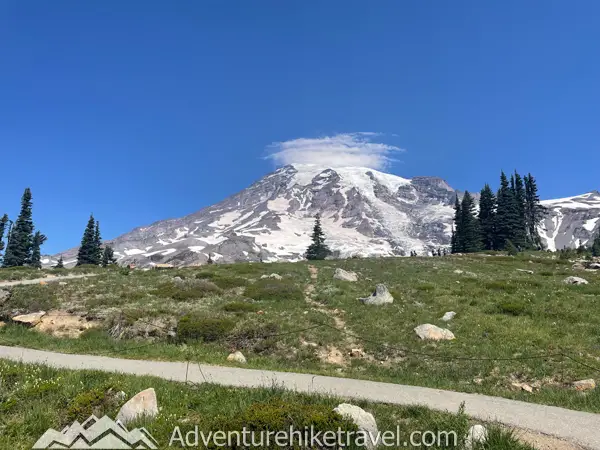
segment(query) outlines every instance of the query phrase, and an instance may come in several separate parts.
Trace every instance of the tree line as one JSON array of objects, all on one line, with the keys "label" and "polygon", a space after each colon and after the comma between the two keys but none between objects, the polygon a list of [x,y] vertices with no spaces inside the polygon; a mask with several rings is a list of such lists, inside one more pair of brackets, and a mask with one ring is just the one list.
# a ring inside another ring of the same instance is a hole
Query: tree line
[{"label": "tree line", "polygon": [[489,184],[485,184],[480,193],[479,208],[477,213],[474,197],[467,191],[461,200],[456,196],[454,208],[455,211],[451,242],[451,253],[469,253],[484,250],[507,250],[512,252],[527,249],[542,249],[542,242],[537,230],[538,225],[543,219],[547,210],[541,205],[535,178],[530,174],[523,177],[516,171],[508,178],[503,171],[500,176],[500,187],[495,194]]},{"label": "tree line", "polygon": [[[39,231],[35,230],[32,213],[33,202],[30,188],[26,188],[21,199],[21,207],[18,217],[13,223],[5,213],[0,219],[0,259],[2,267],[18,267],[25,266],[37,268],[41,268],[41,246],[47,241],[47,237]],[[116,263],[113,249],[109,246],[102,243],[100,232],[99,222],[91,215],[83,235],[81,246],[78,253],[77,265],[89,264],[107,266]],[[64,268],[64,262],[61,256],[54,268]]]}]

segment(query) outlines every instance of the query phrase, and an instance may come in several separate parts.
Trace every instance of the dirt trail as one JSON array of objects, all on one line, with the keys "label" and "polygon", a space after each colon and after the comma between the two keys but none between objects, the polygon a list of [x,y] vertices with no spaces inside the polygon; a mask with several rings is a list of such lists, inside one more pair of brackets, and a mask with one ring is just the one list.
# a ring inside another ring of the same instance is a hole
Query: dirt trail
[{"label": "dirt trail", "polygon": [[27,285],[53,282],[74,279],[92,277],[100,274],[82,274],[80,275],[51,276],[42,278],[12,281],[6,281],[0,282],[0,287],[7,287],[19,285]]},{"label": "dirt trail", "polygon": [[[313,299],[313,296],[316,288],[315,283],[318,278],[318,268],[309,264],[308,268],[310,275],[311,281],[305,288],[304,292],[306,301],[314,310],[322,313],[334,320],[334,325],[338,330],[346,332],[340,335],[343,339],[344,347],[346,347],[343,351],[333,345],[326,348],[322,347],[318,349],[318,356],[324,362],[344,366],[348,365],[348,357],[353,355],[357,356],[365,354],[357,341],[352,335],[347,334],[346,323],[342,316],[343,312],[337,309],[332,310],[326,308],[321,304]],[[313,343],[303,341],[304,345],[316,346]]]}]

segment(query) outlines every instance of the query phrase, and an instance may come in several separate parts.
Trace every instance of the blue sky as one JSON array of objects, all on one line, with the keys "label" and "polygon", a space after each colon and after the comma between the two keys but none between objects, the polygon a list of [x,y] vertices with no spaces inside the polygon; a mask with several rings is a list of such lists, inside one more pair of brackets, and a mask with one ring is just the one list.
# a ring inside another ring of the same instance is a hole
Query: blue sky
[{"label": "blue sky", "polygon": [[543,198],[573,195],[600,188],[600,27],[600,3],[595,0],[564,1],[538,0],[493,2],[345,1],[123,1],[0,0],[0,167],[2,174],[0,209],[15,217],[22,189],[30,185],[34,195],[34,222],[50,238],[43,251],[54,253],[78,244],[90,211],[97,215],[106,239],[160,219],[186,215],[242,189],[274,168],[275,159],[264,159],[271,143],[369,131],[382,133],[371,140],[405,150],[387,170],[400,176],[437,175],[459,189],[479,190],[484,182],[497,183],[499,169],[530,171],[537,177]]}]

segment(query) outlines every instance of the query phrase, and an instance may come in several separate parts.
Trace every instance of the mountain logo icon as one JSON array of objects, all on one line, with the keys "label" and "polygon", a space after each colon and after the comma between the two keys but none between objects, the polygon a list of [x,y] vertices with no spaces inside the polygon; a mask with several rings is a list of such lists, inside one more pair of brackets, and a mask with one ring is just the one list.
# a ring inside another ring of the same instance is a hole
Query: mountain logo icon
[{"label": "mountain logo icon", "polygon": [[129,432],[120,421],[115,422],[106,415],[100,419],[93,415],[81,424],[76,421],[70,426],[65,427],[61,432],[51,429],[45,432],[41,438],[34,444],[33,449],[100,449],[109,450],[132,449],[158,449],[158,443],[145,428],[137,428]]}]

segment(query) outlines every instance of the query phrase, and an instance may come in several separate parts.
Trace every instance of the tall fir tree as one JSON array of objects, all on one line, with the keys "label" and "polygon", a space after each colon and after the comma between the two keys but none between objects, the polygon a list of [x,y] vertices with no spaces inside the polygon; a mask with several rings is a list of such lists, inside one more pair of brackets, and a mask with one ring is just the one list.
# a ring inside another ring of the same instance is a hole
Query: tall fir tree
[{"label": "tall fir tree", "polygon": [[63,269],[64,267],[64,261],[62,255],[61,255],[58,260],[56,265],[53,267],[56,269]]},{"label": "tall fir tree", "polygon": [[42,267],[41,260],[41,247],[48,238],[38,230],[34,235],[32,248],[32,252],[30,265],[33,267],[40,268]]},{"label": "tall fir tree", "polygon": [[534,177],[530,173],[524,178],[525,186],[525,218],[527,233],[527,239],[531,246],[536,249],[543,249],[542,241],[537,230],[540,223],[544,218],[546,214],[546,209],[541,204],[538,192],[537,184]]},{"label": "tall fir tree", "polygon": [[496,245],[496,198],[492,190],[488,184],[485,184],[484,188],[481,190],[480,195],[479,210],[478,217],[481,234],[482,245],[484,250],[494,250]]},{"label": "tall fir tree", "polygon": [[461,204],[458,197],[457,192],[455,195],[455,201],[454,208],[455,212],[454,217],[454,225],[452,230],[451,249],[451,253],[460,253],[463,247],[462,242],[462,222]]},{"label": "tall fir tree", "polygon": [[92,214],[89,219],[83,235],[77,258],[77,266],[87,264],[97,265],[100,263],[96,235],[96,222]]},{"label": "tall fir tree", "polygon": [[496,225],[496,239],[495,248],[501,250],[506,249],[509,241],[515,244],[516,230],[520,227],[519,214],[514,192],[514,180],[509,186],[509,182],[504,172],[501,172],[500,185],[497,196]]},{"label": "tall fir tree", "polygon": [[527,230],[525,208],[526,207],[525,200],[525,192],[523,178],[515,171],[513,178],[513,190],[517,213],[517,220],[512,241],[517,248],[522,248],[531,247],[531,246],[527,238]]},{"label": "tall fir tree", "polygon": [[5,213],[0,220],[0,263],[1,261],[2,253],[5,247],[4,238],[4,234],[6,229],[6,225],[7,225],[9,220],[7,215]]},{"label": "tall fir tree", "polygon": [[94,236],[94,242],[95,256],[94,260],[96,265],[101,264],[103,255],[101,234],[100,231],[99,221],[96,221],[95,225]]},{"label": "tall fir tree", "polygon": [[110,265],[116,264],[116,259],[114,256],[114,252],[111,246],[106,245],[104,248],[102,256],[102,266],[106,268],[109,264]]},{"label": "tall fir tree", "polygon": [[325,236],[322,229],[320,217],[318,213],[315,220],[315,224],[313,228],[312,239],[312,243],[308,248],[306,252],[306,258],[309,260],[323,260],[332,253],[325,243]]},{"label": "tall fir tree", "polygon": [[3,267],[11,267],[22,266],[30,262],[33,243],[33,233],[34,227],[32,219],[32,197],[30,188],[26,188],[21,199],[21,208],[20,213],[11,230],[3,262]]},{"label": "tall fir tree", "polygon": [[461,217],[460,223],[462,228],[460,238],[461,246],[460,251],[466,253],[471,253],[480,251],[482,246],[481,239],[481,234],[478,220],[475,213],[475,203],[473,198],[467,190],[463,197],[460,209]]},{"label": "tall fir tree", "polygon": [[592,255],[595,257],[600,257],[600,230],[599,230],[593,242],[592,247]]}]

